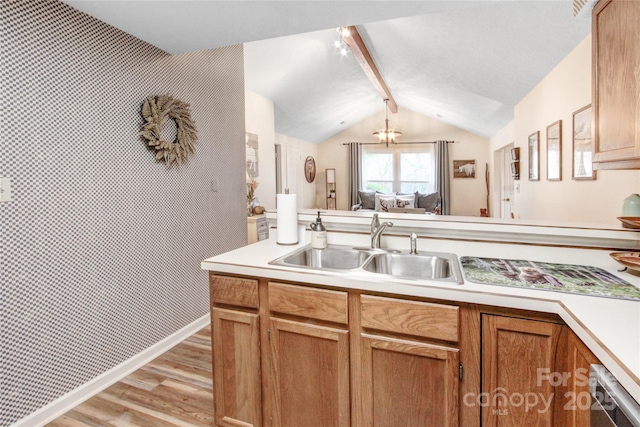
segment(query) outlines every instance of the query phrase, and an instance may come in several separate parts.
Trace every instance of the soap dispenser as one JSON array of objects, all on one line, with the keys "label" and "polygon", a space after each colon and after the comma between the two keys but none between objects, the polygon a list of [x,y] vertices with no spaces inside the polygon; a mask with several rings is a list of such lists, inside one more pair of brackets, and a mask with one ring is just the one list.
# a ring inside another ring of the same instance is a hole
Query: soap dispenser
[{"label": "soap dispenser", "polygon": [[311,247],[315,249],[323,249],[327,247],[327,232],[325,227],[322,223],[320,216],[320,211],[318,211],[316,221],[315,223],[311,223],[310,226],[312,232],[311,235]]}]

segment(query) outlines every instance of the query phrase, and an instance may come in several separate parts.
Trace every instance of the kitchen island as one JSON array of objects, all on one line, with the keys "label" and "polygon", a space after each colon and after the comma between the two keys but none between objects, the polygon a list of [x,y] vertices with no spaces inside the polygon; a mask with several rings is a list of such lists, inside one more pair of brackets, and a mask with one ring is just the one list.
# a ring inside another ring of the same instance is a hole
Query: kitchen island
[{"label": "kitchen island", "polygon": [[[447,424],[474,425],[469,423],[480,419],[480,405],[474,396],[480,396],[480,376],[492,374],[480,365],[483,325],[499,324],[503,319],[530,320],[536,337],[547,336],[543,343],[553,352],[564,351],[561,337],[565,327],[601,363],[607,368],[636,400],[640,402],[640,301],[474,283],[465,279],[462,284],[431,280],[400,279],[393,276],[356,274],[273,265],[271,261],[305,245],[282,246],[277,244],[277,231],[273,228],[270,239],[205,260],[201,267],[211,272],[212,293],[225,277],[255,280],[255,301],[238,311],[253,322],[258,336],[251,338],[261,358],[254,369],[255,375],[262,379],[266,408],[254,408],[255,419],[261,421],[263,414],[277,420],[287,416],[281,389],[275,388],[273,377],[284,382],[272,357],[284,357],[272,343],[270,352],[264,347],[275,333],[280,337],[303,324],[312,324],[335,336],[335,354],[342,354],[346,361],[334,367],[342,374],[336,382],[337,395],[350,395],[343,376],[361,376],[370,369],[374,346],[414,346],[441,352],[442,372],[458,372],[458,362],[464,369],[459,389],[447,384],[442,387],[454,397],[443,402],[449,413],[440,414]],[[382,247],[405,250],[409,247],[409,234],[414,231],[418,236],[418,251],[450,252],[459,256],[523,260],[590,266],[602,269],[635,286],[640,286],[640,276],[632,272],[619,272],[621,266],[608,255],[615,250],[638,251],[640,243],[638,233],[613,226],[607,229],[591,229],[567,225],[511,223],[402,214],[387,214],[384,219],[395,223],[382,238]],[[357,213],[336,215],[324,214],[323,221],[328,229],[328,244],[362,246],[370,245],[369,227],[371,216]],[[385,311],[384,302],[403,311],[435,309],[440,319],[453,318],[453,322],[435,325],[425,333],[418,334],[404,326],[375,324]],[[367,420],[375,416],[369,413],[367,392],[376,397],[375,393],[354,383],[352,378],[351,407],[346,407],[337,400],[335,414],[342,425],[349,425],[348,419]],[[344,312],[344,319],[333,312],[330,318],[294,311],[290,296],[299,293],[309,300],[318,293],[321,298],[329,297],[323,308],[339,300],[337,312]],[[212,300],[214,311],[230,315],[232,300]],[[299,223],[307,225],[314,220],[314,211],[299,212]],[[354,346],[354,335],[362,335],[365,347]],[[367,319],[367,310],[373,307],[383,310]],[[271,225],[275,227],[275,213],[266,213]],[[554,425],[562,425],[558,420],[562,411],[556,411]],[[392,381],[390,377],[378,376],[375,381]],[[539,326],[549,327],[549,334],[539,332]],[[441,332],[451,330],[452,324],[457,328],[454,335]],[[566,369],[561,365],[554,365],[561,375]],[[254,395],[252,402],[260,402],[259,396]],[[450,409],[446,403],[457,400]],[[442,375],[443,382],[452,375]],[[417,308],[413,304],[430,304]],[[292,322],[305,317],[305,322]]]}]

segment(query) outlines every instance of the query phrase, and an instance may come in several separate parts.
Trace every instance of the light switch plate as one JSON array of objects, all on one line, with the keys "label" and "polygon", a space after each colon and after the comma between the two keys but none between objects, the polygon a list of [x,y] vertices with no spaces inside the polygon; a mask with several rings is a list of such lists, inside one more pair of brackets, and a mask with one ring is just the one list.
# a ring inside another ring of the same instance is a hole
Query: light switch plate
[{"label": "light switch plate", "polygon": [[2,177],[0,177],[0,202],[6,202],[13,201],[12,195],[11,180],[10,178]]}]

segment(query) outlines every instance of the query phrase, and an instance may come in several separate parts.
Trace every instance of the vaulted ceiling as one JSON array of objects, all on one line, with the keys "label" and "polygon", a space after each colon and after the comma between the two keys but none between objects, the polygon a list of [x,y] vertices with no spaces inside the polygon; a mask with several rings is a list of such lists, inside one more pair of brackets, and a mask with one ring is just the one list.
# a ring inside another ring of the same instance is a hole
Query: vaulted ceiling
[{"label": "vaulted ceiling", "polygon": [[245,87],[274,101],[276,132],[317,143],[383,110],[382,99],[352,56],[343,56],[335,46],[337,26],[356,25],[399,107],[432,117],[485,137],[493,135],[512,120],[514,106],[590,32],[590,6],[574,18],[572,0],[499,1],[159,1],[63,1],[79,9],[173,54],[245,43]]}]

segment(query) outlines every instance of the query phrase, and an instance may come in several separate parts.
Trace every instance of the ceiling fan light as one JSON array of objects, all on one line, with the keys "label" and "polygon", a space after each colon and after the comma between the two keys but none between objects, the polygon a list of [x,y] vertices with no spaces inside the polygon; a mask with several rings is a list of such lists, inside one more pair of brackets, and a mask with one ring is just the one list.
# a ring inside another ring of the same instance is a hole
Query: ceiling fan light
[{"label": "ceiling fan light", "polygon": [[384,142],[388,146],[389,142],[393,143],[397,142],[395,140],[402,135],[402,132],[393,130],[394,129],[389,129],[388,108],[388,99],[385,99],[385,126],[383,130],[377,131],[372,134],[378,137],[380,143]]},{"label": "ceiling fan light", "polygon": [[388,133],[388,137],[390,142],[395,142],[396,138],[399,138],[402,134],[403,133],[399,131],[389,130]]}]

